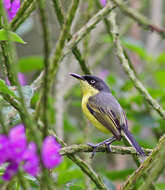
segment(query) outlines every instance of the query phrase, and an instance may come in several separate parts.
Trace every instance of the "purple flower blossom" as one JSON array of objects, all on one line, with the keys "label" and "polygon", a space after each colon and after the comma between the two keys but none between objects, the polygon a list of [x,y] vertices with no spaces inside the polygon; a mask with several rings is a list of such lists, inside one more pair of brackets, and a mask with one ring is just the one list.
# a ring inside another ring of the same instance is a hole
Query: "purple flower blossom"
[{"label": "purple flower blossom", "polygon": [[14,159],[18,161],[22,161],[22,158],[27,147],[27,144],[26,139],[24,126],[21,124],[18,125],[11,129],[9,133],[9,137],[10,147],[12,151],[12,155]]},{"label": "purple flower blossom", "polygon": [[27,83],[25,75],[22,73],[18,73],[18,79],[19,81],[21,86],[23,86],[27,85]]},{"label": "purple flower blossom", "polygon": [[3,0],[4,6],[6,10],[10,9],[11,5],[11,1],[9,0]]},{"label": "purple flower blossom", "polygon": [[11,129],[9,133],[8,137],[5,135],[0,135],[0,164],[7,162],[9,163],[9,164],[2,178],[5,180],[9,180],[17,173],[18,169],[22,162],[24,163],[23,166],[24,170],[28,173],[33,176],[37,175],[39,171],[39,158],[36,152],[36,145],[33,143],[29,143],[28,147],[27,145],[27,141],[26,139],[24,125],[20,124]]},{"label": "purple flower blossom", "polygon": [[36,146],[34,142],[31,142],[31,144],[30,142],[27,150],[25,154],[24,155],[25,164],[23,166],[24,170],[28,173],[33,176],[36,176],[39,172],[39,160],[38,156],[36,152]]},{"label": "purple flower blossom", "polygon": [[17,162],[12,161],[12,162],[9,163],[8,167],[7,167],[5,172],[3,176],[2,177],[3,180],[8,181],[17,173],[18,169],[19,166]]},{"label": "purple flower blossom", "polygon": [[101,79],[105,80],[109,73],[110,72],[106,69],[102,69],[98,74],[98,75]]},{"label": "purple flower blossom", "polygon": [[[12,20],[16,15],[20,7],[20,0],[16,0],[10,1],[12,0],[3,0],[4,8],[5,8],[8,15],[9,21],[13,21]],[[27,84],[26,78],[24,74],[20,73],[18,73],[18,79],[21,85],[24,86]],[[10,83],[8,79],[6,79],[6,82],[9,86],[10,84]]]},{"label": "purple flower blossom", "polygon": [[100,0],[100,2],[103,7],[106,6],[106,0]]},{"label": "purple flower blossom", "polygon": [[5,135],[0,135],[0,164],[4,163],[8,158],[8,153],[9,141],[7,136]]},{"label": "purple flower blossom", "polygon": [[[17,78],[18,76],[18,80],[21,86],[23,86],[27,85],[27,83],[25,75],[22,73],[18,73]],[[7,85],[10,85],[10,82],[7,77],[6,80]]]},{"label": "purple flower blossom", "polygon": [[9,19],[10,21],[14,18],[18,11],[20,7],[20,0],[12,0],[14,1],[8,0],[3,0],[4,6],[8,14]]},{"label": "purple flower blossom", "polygon": [[[28,145],[27,143],[24,125],[20,124],[11,129],[8,136],[6,135],[0,135],[0,164],[8,162],[8,165],[3,176],[2,177],[3,180],[10,180],[17,173],[18,169],[22,166],[24,170],[24,171],[33,176],[35,176],[39,173],[40,169],[40,161],[39,157],[37,153],[37,148],[35,143],[31,141]],[[58,165],[61,161],[61,157],[59,153],[60,147],[60,145],[58,144],[53,136],[49,136],[47,137],[46,137],[43,143],[41,153],[42,160],[46,168],[51,169]]]},{"label": "purple flower blossom", "polygon": [[41,154],[42,160],[46,168],[51,169],[55,167],[60,164],[61,160],[61,157],[59,153],[60,148],[61,148],[59,144],[58,144],[53,136],[49,136],[45,138],[42,146],[42,150]]}]

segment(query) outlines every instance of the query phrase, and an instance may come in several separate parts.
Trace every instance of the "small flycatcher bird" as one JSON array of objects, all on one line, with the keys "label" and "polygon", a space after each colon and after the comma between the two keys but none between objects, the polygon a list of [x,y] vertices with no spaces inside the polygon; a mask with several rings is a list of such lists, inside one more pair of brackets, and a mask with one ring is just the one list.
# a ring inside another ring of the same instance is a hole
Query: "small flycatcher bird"
[{"label": "small flycatcher bird", "polygon": [[101,144],[106,144],[110,151],[110,144],[115,141],[118,140],[120,141],[123,135],[128,140],[129,144],[135,148],[137,152],[140,156],[145,156],[144,152],[128,129],[128,125],[126,116],[124,111],[117,100],[116,99],[111,93],[111,92],[107,84],[101,79],[95,76],[87,75],[81,76],[77,74],[71,73],[70,75],[76,78],[77,79],[79,79],[81,84],[83,93],[82,104],[82,109],[84,113],[87,117],[93,124],[93,125],[101,131],[107,133],[112,133],[113,135],[112,137],[107,139],[104,141],[97,144],[88,143],[88,145],[93,147],[93,156],[96,151],[98,146],[103,145]]}]

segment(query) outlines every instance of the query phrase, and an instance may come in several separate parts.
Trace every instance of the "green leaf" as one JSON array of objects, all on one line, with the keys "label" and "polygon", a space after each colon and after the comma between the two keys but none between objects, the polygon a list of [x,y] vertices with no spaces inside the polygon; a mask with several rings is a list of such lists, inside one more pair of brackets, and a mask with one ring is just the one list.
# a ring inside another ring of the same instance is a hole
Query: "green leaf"
[{"label": "green leaf", "polygon": [[152,116],[148,114],[149,113],[141,110],[138,114],[138,112],[135,112],[134,117],[134,119],[138,120],[137,121],[140,125],[140,126],[152,128],[157,127],[158,123],[157,122]]},{"label": "green leaf", "polygon": [[155,61],[157,63],[164,64],[165,62],[165,52],[160,53],[156,58]]},{"label": "green leaf", "polygon": [[43,67],[43,57],[39,56],[26,56],[28,57],[23,57],[19,59],[18,64],[19,71],[23,73],[28,72],[36,71],[37,70],[41,70]]},{"label": "green leaf", "polygon": [[11,90],[9,88],[5,83],[6,82],[0,79],[0,93],[7,94],[12,96],[16,98],[17,99],[18,99],[14,92]]},{"label": "green leaf", "polygon": [[77,179],[75,180],[82,178],[83,175],[80,169],[79,168],[75,168],[73,167],[68,170],[62,173],[58,176],[58,184],[61,184],[59,185],[64,184],[65,184],[70,181],[74,179]]},{"label": "green leaf", "polygon": [[126,169],[117,171],[115,170],[106,172],[106,177],[107,175],[108,179],[115,180],[125,180],[129,174],[130,175],[134,170],[135,169]]},{"label": "green leaf", "polygon": [[143,60],[151,61],[153,59],[152,56],[147,53],[144,47],[143,48],[140,44],[136,43],[136,41],[125,39],[127,40],[122,40],[122,43],[125,47],[134,52],[138,55],[139,55],[139,57]]},{"label": "green leaf", "polygon": [[81,182],[73,180],[69,182],[66,184],[66,186],[65,190],[84,190],[85,187],[83,186],[85,185],[79,184]]},{"label": "green leaf", "polygon": [[[143,46],[136,41],[131,39],[132,38],[128,39],[129,38],[125,39],[121,39],[122,45],[127,48],[133,52],[134,52],[138,55],[139,55],[140,58],[144,60],[151,61],[153,60],[153,57],[147,53],[147,52]],[[104,43],[109,43],[111,44],[112,43],[112,39],[113,38],[109,37],[109,35],[103,35],[103,38],[102,36],[101,41],[106,42]]]},{"label": "green leaf", "polygon": [[155,78],[157,82],[161,87],[165,87],[164,77],[165,75],[165,70],[158,70],[155,74]]},{"label": "green leaf", "polygon": [[64,159],[62,163],[53,171],[58,174],[57,183],[58,185],[62,185],[67,183],[73,180],[78,180],[82,179],[83,175],[82,171],[78,168],[78,166],[73,165],[73,164],[70,160],[66,159]]},{"label": "green leaf", "polygon": [[11,31],[8,31],[8,35],[7,32],[5,29],[1,29],[0,32],[0,41],[4,41],[5,39],[5,41],[9,39],[8,36],[9,34],[10,36],[11,41],[17,42],[25,44],[25,43],[21,37],[17,34]]},{"label": "green leaf", "polygon": [[164,190],[165,188],[165,183],[157,183],[156,185],[156,189],[160,190]]}]

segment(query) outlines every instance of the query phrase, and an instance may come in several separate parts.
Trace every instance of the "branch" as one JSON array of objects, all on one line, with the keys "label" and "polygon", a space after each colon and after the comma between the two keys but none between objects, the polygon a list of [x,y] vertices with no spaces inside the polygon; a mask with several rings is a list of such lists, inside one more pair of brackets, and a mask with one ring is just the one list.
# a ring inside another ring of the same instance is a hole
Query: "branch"
[{"label": "branch", "polygon": [[[165,144],[165,135],[163,135],[161,139],[160,139],[158,144],[156,148],[153,150],[151,154],[141,165],[128,179],[124,184],[122,188],[120,189],[123,190],[130,190],[134,187],[133,186],[139,178],[150,169],[154,166],[155,168],[156,164],[158,166],[162,164],[163,161],[164,163],[165,152],[165,148],[164,150]],[[164,158],[158,161],[159,157]],[[150,175],[148,175],[148,178],[150,178]],[[154,179],[153,177],[152,179]],[[148,182],[148,179],[147,180]]]},{"label": "branch", "polygon": [[114,43],[116,47],[116,53],[124,70],[128,76],[132,81],[139,92],[143,95],[146,100],[158,113],[164,120],[165,118],[165,110],[163,110],[163,109],[156,100],[152,98],[152,97],[148,92],[147,90],[136,76],[134,72],[130,67],[127,59],[124,54],[124,51],[121,44],[119,37],[118,29],[114,19],[111,16],[111,21],[110,19],[111,25],[111,31]]},{"label": "branch", "polygon": [[[90,32],[95,28],[96,24],[98,24],[108,13],[112,11],[115,7],[112,7],[108,2],[106,6],[107,7],[105,7],[97,13],[90,19],[86,25],[82,27],[79,31],[74,34],[71,39],[66,46],[63,53],[60,58],[62,60],[72,49],[73,48]],[[40,86],[43,75],[42,71],[41,73],[37,79],[31,84],[33,87],[38,88]],[[52,52],[52,57],[51,55],[50,59],[53,63],[54,55]]]},{"label": "branch", "polygon": [[13,31],[17,31],[15,30],[20,26],[23,21],[27,19],[33,10],[34,10],[35,6],[34,0],[24,0],[23,3],[22,3],[20,8],[16,15],[12,21],[10,25]]},{"label": "branch", "polygon": [[[126,154],[137,155],[137,154],[136,150],[132,147],[115,146],[111,145],[111,152],[109,152],[108,148],[107,150],[107,146],[103,145],[97,148],[97,152],[103,152],[115,154],[120,154],[124,155]],[[74,144],[76,145],[72,145],[64,147],[60,150],[60,154],[63,156],[67,155],[74,154],[82,152],[93,152],[93,148],[89,146],[84,144],[78,145]],[[153,149],[142,149],[145,151],[146,155],[147,156],[151,154],[152,150]]]},{"label": "branch", "polygon": [[4,58],[4,63],[5,69],[7,76],[7,77],[10,82],[10,84],[14,86],[16,84],[15,81],[16,80],[14,75],[13,73],[12,64],[13,64],[11,56],[8,49],[9,49],[8,42],[3,41],[3,42],[0,43],[2,51],[2,54]]},{"label": "branch", "polygon": [[75,16],[77,8],[78,8],[79,0],[72,0],[72,4],[70,8],[66,17],[66,20],[62,30],[60,34],[59,39],[56,44],[56,48],[52,50],[52,56],[50,58],[50,70],[49,74],[50,78],[50,88],[51,86],[58,67],[58,64],[60,60],[64,48],[65,42],[69,35],[72,22]]},{"label": "branch", "polygon": [[116,5],[126,14],[136,21],[139,24],[143,26],[147,29],[151,29],[149,30],[157,32],[162,38],[165,38],[165,29],[162,28],[158,26],[153,24],[149,19],[142,15],[134,9],[131,8],[127,6],[122,2],[124,1],[118,0],[112,0],[114,3]]},{"label": "branch", "polygon": [[[94,183],[99,190],[107,190],[109,189],[105,186],[101,177],[96,174],[98,173],[94,173],[96,172],[85,162],[77,156],[76,156],[72,154],[68,154],[67,157],[80,167],[80,168]],[[60,150],[65,150],[66,146],[67,146],[66,143],[65,143],[58,137],[56,135],[53,131],[50,131],[50,135],[51,133],[63,147],[64,146],[65,147]]]},{"label": "branch", "polygon": [[[126,190],[133,189],[133,186],[137,180],[141,177],[145,177],[145,181],[147,181],[147,187],[153,186],[152,182],[156,179],[162,169],[162,163],[164,159],[161,161],[160,159],[158,163],[156,160],[162,156],[164,158],[165,154],[165,148],[164,150],[165,140],[165,134],[160,141],[157,146],[151,154],[140,166],[128,179],[122,188],[122,190]],[[117,51],[117,55],[119,58],[124,69],[128,75],[132,80],[134,84],[140,91],[145,97],[148,101],[147,97],[149,96],[154,102],[154,103],[159,104],[154,100],[153,100],[141,83],[136,77],[133,71],[129,66],[128,61],[125,56],[124,53],[123,49],[121,45],[119,37],[118,30],[115,20],[115,14],[112,12],[109,18],[109,19],[111,26],[111,31],[114,43],[115,43]],[[155,166],[157,171],[156,174],[152,175],[152,180],[149,179],[151,175],[147,175],[150,168],[154,167],[152,166]],[[147,92],[147,95],[142,93],[143,92]],[[155,108],[155,104],[153,104],[154,110]]]},{"label": "branch", "polygon": [[95,28],[96,24],[97,24],[106,16],[116,7],[114,6],[113,8],[112,5],[110,3],[106,3],[108,4],[101,10],[92,17],[80,30],[73,35],[71,40],[70,40],[66,46],[66,47],[62,56],[62,58],[66,56],[71,50],[74,47],[90,32]]},{"label": "branch", "polygon": [[[147,190],[151,188],[151,184],[153,187],[153,184],[152,183],[156,181],[157,181],[157,180],[162,173],[164,169],[164,154],[160,154],[160,152],[157,156],[157,159],[155,161],[156,163],[153,163],[153,167],[150,170],[146,176],[148,176],[145,179],[145,180],[139,189],[140,190]],[[156,164],[158,163],[159,161],[159,164]]]},{"label": "branch", "polygon": [[37,2],[39,9],[40,20],[42,29],[42,34],[44,45],[44,73],[43,90],[43,114],[44,132],[44,136],[47,136],[48,126],[48,95],[49,97],[48,90],[48,83],[49,83],[48,79],[49,63],[50,47],[49,43],[50,41],[49,32],[48,27],[49,29],[47,22],[47,16],[45,6],[46,8],[46,4],[45,0],[37,0]]}]

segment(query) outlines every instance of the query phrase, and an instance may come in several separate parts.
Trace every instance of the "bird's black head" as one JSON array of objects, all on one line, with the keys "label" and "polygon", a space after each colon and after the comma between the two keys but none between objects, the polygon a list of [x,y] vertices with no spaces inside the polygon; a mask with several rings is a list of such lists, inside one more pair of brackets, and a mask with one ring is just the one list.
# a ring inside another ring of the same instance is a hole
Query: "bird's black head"
[{"label": "bird's black head", "polygon": [[90,85],[96,89],[100,91],[102,91],[109,92],[110,90],[106,83],[100,78],[95,76],[89,75],[85,75],[83,76],[82,76],[88,83]]},{"label": "bird's black head", "polygon": [[110,90],[106,83],[100,78],[95,76],[89,75],[87,75],[81,76],[73,73],[70,75],[80,80],[85,81],[91,86],[99,91],[110,92]]}]

